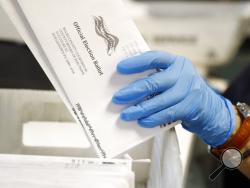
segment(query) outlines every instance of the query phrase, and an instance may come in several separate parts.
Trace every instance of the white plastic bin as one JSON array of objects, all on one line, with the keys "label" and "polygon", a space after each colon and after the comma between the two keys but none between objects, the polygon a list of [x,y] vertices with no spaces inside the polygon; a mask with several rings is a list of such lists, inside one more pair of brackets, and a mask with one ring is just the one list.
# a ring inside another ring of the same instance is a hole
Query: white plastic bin
[{"label": "white plastic bin", "polygon": [[[88,142],[82,129],[79,125],[74,122],[70,114],[55,91],[16,90],[1,89],[0,94],[0,153],[5,154],[31,155],[46,156],[59,156],[89,158],[95,157],[95,153]],[[122,155],[119,157],[133,160],[133,171],[135,174],[135,179],[136,187],[146,187],[150,172],[150,161],[152,154],[153,139],[152,139],[128,151],[128,155]],[[185,174],[186,174],[188,168],[188,164],[192,142],[192,135],[178,128],[178,134],[183,141],[180,141],[182,163]],[[175,161],[169,161],[169,166],[171,169],[171,166]],[[168,160],[172,160],[170,156]]]}]

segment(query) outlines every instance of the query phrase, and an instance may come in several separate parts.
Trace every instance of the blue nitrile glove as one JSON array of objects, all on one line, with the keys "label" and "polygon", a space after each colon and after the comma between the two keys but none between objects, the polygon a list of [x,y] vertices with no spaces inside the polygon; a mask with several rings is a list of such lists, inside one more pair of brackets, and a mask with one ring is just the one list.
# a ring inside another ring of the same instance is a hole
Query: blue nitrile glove
[{"label": "blue nitrile glove", "polygon": [[[206,83],[197,72],[190,61],[183,57],[177,56],[161,52],[154,51],[148,52],[141,55],[126,59],[118,64],[117,69],[120,74],[132,74],[142,72],[151,69],[160,69],[161,71],[138,80],[117,92],[113,97],[112,101],[117,104],[134,104],[123,111],[121,114],[121,119],[128,121],[138,120],[138,123],[143,127],[148,128],[152,128],[163,124],[181,120],[184,128],[196,134],[208,144],[215,147],[224,143],[231,135],[236,125],[236,116],[233,106],[230,101],[213,91]],[[148,100],[144,99],[156,93],[160,94]]]}]

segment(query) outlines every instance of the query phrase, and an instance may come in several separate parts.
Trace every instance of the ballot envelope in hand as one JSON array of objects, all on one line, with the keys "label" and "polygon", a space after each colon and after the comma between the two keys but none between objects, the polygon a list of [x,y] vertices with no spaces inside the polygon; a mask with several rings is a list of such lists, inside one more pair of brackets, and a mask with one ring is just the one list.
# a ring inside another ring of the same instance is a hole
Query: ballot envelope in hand
[{"label": "ballot envelope in hand", "polygon": [[145,141],[146,140],[171,127],[146,129],[141,127],[135,122],[124,122],[120,120],[119,114],[123,107],[112,104],[111,100],[114,93],[118,90],[136,79],[151,73],[149,72],[127,76],[116,74],[116,66],[118,62],[128,57],[140,54],[149,50],[147,45],[139,32],[127,13],[128,12],[120,0],[93,0],[89,1],[79,0],[52,0],[0,0],[1,4],[7,13],[52,83],[77,122],[82,125],[86,134],[96,151],[99,157],[107,158],[114,157]]}]

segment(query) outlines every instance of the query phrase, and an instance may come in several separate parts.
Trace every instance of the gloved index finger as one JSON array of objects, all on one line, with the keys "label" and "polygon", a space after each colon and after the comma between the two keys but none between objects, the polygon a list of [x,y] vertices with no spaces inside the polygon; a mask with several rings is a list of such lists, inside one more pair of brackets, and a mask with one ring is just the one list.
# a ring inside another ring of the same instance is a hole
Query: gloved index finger
[{"label": "gloved index finger", "polygon": [[176,56],[168,53],[156,51],[150,51],[137,56],[131,57],[120,62],[117,66],[117,71],[122,74],[131,74],[143,72],[147,70],[154,69],[166,69],[172,64],[176,61]]}]

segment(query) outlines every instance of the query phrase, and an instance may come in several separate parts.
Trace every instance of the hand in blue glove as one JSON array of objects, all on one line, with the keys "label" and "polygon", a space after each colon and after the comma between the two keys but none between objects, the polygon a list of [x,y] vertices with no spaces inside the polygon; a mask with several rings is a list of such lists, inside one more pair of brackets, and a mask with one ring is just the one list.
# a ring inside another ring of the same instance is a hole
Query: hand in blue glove
[{"label": "hand in blue glove", "polygon": [[[144,78],[140,79],[134,82],[117,92],[113,97],[112,101],[117,104],[135,104],[125,109],[121,114],[121,119],[128,121],[137,120],[142,127],[148,128],[152,128],[163,124],[181,120],[184,128],[196,134],[208,144],[214,147],[221,145],[230,137],[236,125],[236,116],[233,106],[230,101],[213,91],[206,83],[197,72],[190,61],[183,57],[168,54],[161,52],[147,52],[141,55],[126,59],[118,64],[117,69],[120,74],[132,74],[142,72],[151,69],[158,69],[163,70]],[[148,100],[146,98],[155,94],[159,94]]]}]

